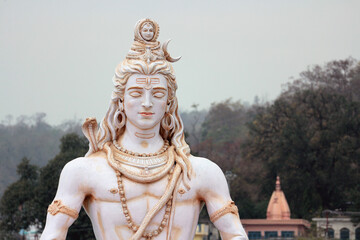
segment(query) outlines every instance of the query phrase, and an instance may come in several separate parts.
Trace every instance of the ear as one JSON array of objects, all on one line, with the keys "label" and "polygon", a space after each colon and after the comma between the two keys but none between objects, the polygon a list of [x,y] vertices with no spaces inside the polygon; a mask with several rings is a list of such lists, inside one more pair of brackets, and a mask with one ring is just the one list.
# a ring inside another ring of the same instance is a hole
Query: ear
[{"label": "ear", "polygon": [[122,99],[119,99],[118,103],[118,107],[121,112],[125,111],[124,110],[124,104]]},{"label": "ear", "polygon": [[169,113],[170,112],[171,102],[169,101],[167,101],[166,109],[166,113]]}]

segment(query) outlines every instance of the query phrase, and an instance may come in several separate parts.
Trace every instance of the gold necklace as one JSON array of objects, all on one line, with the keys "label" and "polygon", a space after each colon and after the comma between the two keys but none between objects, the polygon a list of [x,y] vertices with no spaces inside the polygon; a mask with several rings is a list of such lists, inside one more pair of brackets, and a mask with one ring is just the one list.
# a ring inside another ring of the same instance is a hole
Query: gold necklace
[{"label": "gold necklace", "polygon": [[[145,171],[139,172],[141,173],[127,169],[123,166],[122,159],[117,156],[114,156],[116,151],[118,151],[114,146],[114,145],[109,142],[104,145],[104,148],[107,153],[107,159],[110,166],[121,173],[123,175],[133,181],[141,183],[148,183],[156,181],[164,177],[170,170],[173,166],[175,162],[174,146],[169,147],[167,151],[163,154],[166,156],[166,163],[161,166],[160,170],[154,173],[151,173],[145,169]],[[136,157],[143,160],[148,157]]]},{"label": "gold necklace", "polygon": [[162,154],[150,157],[138,157],[121,152],[116,149],[115,148],[114,155],[114,160],[126,165],[142,169],[143,170],[143,174],[147,175],[149,174],[149,170],[152,169],[162,166],[166,164],[168,158],[167,153],[162,153]]},{"label": "gold necklace", "polygon": [[[125,218],[126,219],[128,228],[135,233],[138,231],[139,227],[132,219],[129,209],[127,205],[127,201],[124,189],[123,181],[122,180],[120,171],[116,171],[117,180],[120,199],[121,204]],[[144,232],[141,236],[147,239],[150,240],[157,236],[162,232],[166,225],[170,216],[171,209],[172,203],[172,197],[173,199],[172,195],[167,202],[166,205],[165,212],[161,222],[158,227],[154,230],[150,232]],[[172,168],[169,173],[169,175],[168,179],[170,180],[174,169]]]}]

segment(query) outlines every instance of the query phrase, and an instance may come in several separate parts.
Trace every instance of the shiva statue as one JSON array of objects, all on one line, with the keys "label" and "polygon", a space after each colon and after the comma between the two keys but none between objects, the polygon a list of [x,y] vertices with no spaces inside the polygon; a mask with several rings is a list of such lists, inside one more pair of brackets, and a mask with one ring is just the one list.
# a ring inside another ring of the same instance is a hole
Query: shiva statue
[{"label": "shiva statue", "polygon": [[222,239],[239,239],[244,240],[248,239],[240,221],[237,207],[231,199],[224,174],[216,164],[207,159],[193,156],[184,136],[184,127],[179,114],[177,97],[176,96],[177,84],[172,64],[181,58],[172,58],[167,51],[168,41],[161,45],[157,39],[159,35],[159,25],[151,19],[142,19],[136,23],[134,42],[124,61],[116,67],[113,79],[114,87],[108,111],[98,127],[96,118],[87,118],[82,129],[89,142],[89,150],[86,155],[69,162],[62,170],[56,195],[49,207],[44,231],[41,240],[65,239],[68,229],[78,216],[82,206],[91,220],[96,239],[103,240],[129,239],[134,240],[189,240],[194,238],[200,211],[205,203],[211,220],[220,232]]}]

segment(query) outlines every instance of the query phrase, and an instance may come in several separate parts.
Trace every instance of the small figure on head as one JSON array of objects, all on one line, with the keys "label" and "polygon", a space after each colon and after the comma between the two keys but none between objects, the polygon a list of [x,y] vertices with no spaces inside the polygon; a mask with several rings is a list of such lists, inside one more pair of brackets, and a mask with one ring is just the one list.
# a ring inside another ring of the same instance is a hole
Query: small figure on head
[{"label": "small figure on head", "polygon": [[150,19],[146,18],[148,19],[143,19],[138,21],[135,27],[135,41],[146,42],[156,42],[159,35],[159,28],[158,24],[154,21]]}]

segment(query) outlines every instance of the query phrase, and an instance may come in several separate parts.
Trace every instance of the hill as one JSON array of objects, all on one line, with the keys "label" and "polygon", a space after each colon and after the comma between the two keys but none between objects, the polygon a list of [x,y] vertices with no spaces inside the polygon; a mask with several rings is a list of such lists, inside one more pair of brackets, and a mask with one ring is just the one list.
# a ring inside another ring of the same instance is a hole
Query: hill
[{"label": "hill", "polygon": [[52,126],[45,122],[45,113],[38,113],[31,116],[22,116],[18,118],[15,123],[11,122],[12,117],[8,115],[7,119],[0,124],[0,197],[8,185],[18,179],[18,176],[16,172],[16,167],[24,156],[30,159],[31,163],[40,167],[44,166],[51,159],[59,152],[60,138],[65,134],[71,132],[76,132],[80,134],[81,130],[79,121],[67,121],[58,126]]}]

